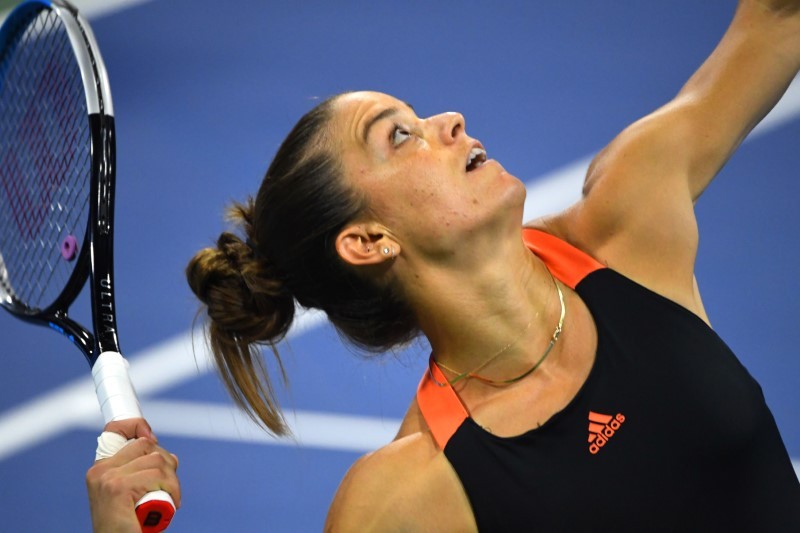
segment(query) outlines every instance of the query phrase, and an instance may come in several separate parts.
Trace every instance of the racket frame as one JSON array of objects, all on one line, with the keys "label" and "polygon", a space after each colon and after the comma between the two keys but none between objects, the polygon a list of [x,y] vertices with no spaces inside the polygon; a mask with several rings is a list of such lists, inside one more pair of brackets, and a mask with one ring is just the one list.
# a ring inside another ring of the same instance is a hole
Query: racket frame
[{"label": "racket frame", "polygon": [[[16,298],[11,290],[0,286],[0,304],[17,317],[35,324],[47,326],[71,340],[84,354],[90,366],[94,365],[100,354],[108,351],[120,352],[116,321],[113,263],[113,228],[116,163],[115,154],[115,132],[112,101],[108,76],[92,30],[74,6],[65,0],[30,0],[18,6],[9,16],[0,33],[0,49],[5,49],[5,43],[19,25],[25,26],[42,11],[50,9],[56,11],[65,29],[80,70],[87,107],[91,147],[91,167],[88,222],[82,246],[78,253],[75,266],[59,296],[44,309],[30,308]],[[69,308],[83,289],[90,280],[93,333],[69,317]],[[4,268],[0,256],[0,268]]]}]

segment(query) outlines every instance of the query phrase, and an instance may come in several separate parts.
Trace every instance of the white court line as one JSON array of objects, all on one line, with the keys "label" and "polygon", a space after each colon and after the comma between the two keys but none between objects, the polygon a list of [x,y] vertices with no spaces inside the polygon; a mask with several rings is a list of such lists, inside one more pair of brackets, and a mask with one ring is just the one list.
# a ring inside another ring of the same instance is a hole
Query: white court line
[{"label": "white court line", "polygon": [[[558,212],[568,207],[580,199],[584,177],[593,156],[591,155],[539,177],[527,184],[527,195],[524,211],[524,220],[529,220],[550,213]],[[780,101],[749,135],[746,141],[750,141],[775,129],[797,118],[800,113],[800,76],[793,81]]]},{"label": "white court line", "polygon": [[[89,420],[97,420],[97,407],[89,378],[74,381],[7,411],[0,418],[0,460],[10,457],[21,450],[33,446],[74,427],[87,427]],[[147,349],[131,358],[131,376],[142,399],[209,372],[208,356],[203,341],[194,342],[200,364],[192,357],[190,333],[186,333]],[[582,179],[591,157],[586,157],[528,183],[528,198],[525,204],[525,219],[560,210],[577,200],[580,194]],[[800,115],[800,83],[796,78],[782,100],[751,134],[748,140],[766,133]],[[338,434],[346,431],[357,434],[337,425],[343,421],[340,415],[317,413],[307,415],[300,413],[298,428],[304,428],[305,420],[314,420],[315,424],[323,425],[331,420],[333,431],[308,437],[315,447],[342,449]],[[195,434],[181,425],[184,410],[190,409],[187,404],[174,403],[167,411],[172,414],[158,424],[159,432],[167,434],[170,427],[182,428],[183,436],[201,438],[228,438],[235,433],[223,436],[217,432],[201,429]],[[324,323],[324,314],[317,312],[299,314],[290,336],[298,335]],[[348,418],[349,423],[364,419],[366,427],[375,420],[354,415]],[[795,459],[794,466],[800,478],[800,459]],[[388,427],[394,427],[395,421],[381,421]],[[373,442],[371,432],[364,442]]]},{"label": "white court line", "polygon": [[771,111],[754,129],[749,136],[748,139],[754,138],[783,125],[795,119],[800,113],[800,77],[796,77],[790,85],[780,101]]},{"label": "white court line", "polygon": [[[232,405],[182,401],[147,401],[142,403],[143,412],[147,413],[148,422],[155,428],[158,436],[201,438],[209,440],[303,447],[363,453],[375,450],[393,439],[400,427],[401,420],[384,418],[297,410],[286,414],[287,423],[292,435],[285,437],[275,437],[260,429],[240,410]],[[84,429],[95,430],[102,426],[102,418],[98,415],[91,419],[83,418],[80,423]]]},{"label": "white court line", "polygon": [[[40,443],[74,427],[86,427],[89,423],[94,427],[102,427],[102,421],[98,416],[98,406],[91,377],[87,375],[66,384],[21,405],[5,411],[0,419],[0,461],[22,450]],[[193,334],[188,332],[147,349],[130,359],[130,374],[141,399],[203,375],[212,370],[212,363],[202,333],[199,329]],[[299,312],[287,338],[293,338],[323,323],[325,319],[323,312]],[[182,417],[176,415],[174,423],[179,426]],[[169,427],[174,422],[168,421],[163,427]],[[150,413],[145,411],[146,417],[150,419]]]}]

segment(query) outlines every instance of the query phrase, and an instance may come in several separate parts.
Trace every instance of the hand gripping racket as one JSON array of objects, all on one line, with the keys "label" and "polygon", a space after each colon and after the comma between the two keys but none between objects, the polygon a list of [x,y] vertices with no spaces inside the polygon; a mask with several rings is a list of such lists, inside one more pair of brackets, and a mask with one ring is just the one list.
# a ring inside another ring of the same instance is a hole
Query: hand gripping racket
[{"label": "hand gripping racket", "polygon": [[[90,365],[105,422],[143,416],[118,345],[114,296],[113,259],[113,223],[115,172],[115,134],[113,109],[107,75],[93,33],[75,7],[63,0],[24,2],[11,13],[0,30],[0,305],[20,319],[49,327],[69,338],[85,355]],[[167,528],[175,509],[171,496],[162,490],[148,493],[137,505],[137,513],[144,532],[156,532]],[[90,279],[93,332],[68,317],[68,309]],[[101,457],[112,455],[125,444],[125,439],[102,435],[97,452]]]}]

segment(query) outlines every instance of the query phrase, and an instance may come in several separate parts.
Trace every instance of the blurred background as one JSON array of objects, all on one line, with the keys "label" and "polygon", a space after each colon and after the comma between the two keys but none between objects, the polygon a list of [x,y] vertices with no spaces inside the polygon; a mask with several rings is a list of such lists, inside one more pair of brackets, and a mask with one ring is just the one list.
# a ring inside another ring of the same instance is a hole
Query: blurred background
[{"label": "blurred background", "polygon": [[[319,314],[304,314],[280,349],[291,383],[281,394],[295,438],[274,440],[236,412],[209,366],[199,320],[192,334],[197,307],[185,283],[182,269],[196,250],[212,243],[225,226],[224,205],[255,192],[276,148],[297,119],[322,98],[345,90],[370,89],[388,92],[414,105],[420,117],[450,110],[465,114],[468,134],[482,141],[489,154],[528,185],[527,218],[561,209],[577,198],[588,160],[628,124],[667,101],[712,50],[731,18],[736,2],[680,0],[662,2],[573,0],[569,2],[489,1],[388,2],[155,0],[94,2],[74,0],[90,19],[109,72],[115,107],[118,144],[116,269],[120,335],[145,412],[164,446],[179,455],[184,504],[170,531],[319,531],[338,483],[356,457],[391,440],[421,376],[429,353],[423,341],[385,356],[366,357],[348,350]],[[762,386],[792,457],[800,459],[800,327],[798,231],[800,92],[796,83],[773,114],[753,133],[697,204],[702,239],[696,272],[711,322]],[[78,351],[53,334],[0,314],[3,364],[0,378],[0,531],[90,531],[83,475],[93,459],[96,435],[102,426],[86,363]]]}]

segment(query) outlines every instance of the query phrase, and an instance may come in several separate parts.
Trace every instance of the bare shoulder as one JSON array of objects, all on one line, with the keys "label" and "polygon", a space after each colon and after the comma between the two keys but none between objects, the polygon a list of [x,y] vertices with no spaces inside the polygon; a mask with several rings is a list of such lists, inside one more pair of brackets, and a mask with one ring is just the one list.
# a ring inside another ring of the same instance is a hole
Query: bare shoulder
[{"label": "bare shoulder", "polygon": [[446,530],[472,531],[476,529],[469,502],[454,471],[427,431],[415,431],[401,437],[380,449],[364,456],[354,463],[342,481],[331,506],[325,528],[327,532],[374,531],[386,532]]},{"label": "bare shoulder", "polygon": [[596,157],[587,174],[582,199],[563,222],[569,237],[604,263],[644,286],[678,303],[708,321],[694,277],[694,268],[699,242],[699,232],[694,211],[694,197],[685,172],[686,164],[675,164],[680,152],[676,147],[682,128],[673,124],[682,122],[672,112],[664,111],[645,118],[624,131]]},{"label": "bare shoulder", "polygon": [[328,514],[325,531],[402,531],[406,529],[400,519],[405,515],[404,510],[409,504],[409,492],[401,482],[403,471],[409,467],[414,468],[418,459],[425,459],[425,451],[419,440],[411,438],[398,440],[372,453],[367,454],[356,461],[347,472],[338,489]]},{"label": "bare shoulder", "polygon": [[412,401],[403,419],[395,440],[417,433],[423,433],[428,431],[428,428],[415,397]]},{"label": "bare shoulder", "polygon": [[532,221],[525,225],[547,232],[575,246],[611,268],[655,292],[676,302],[708,321],[694,277],[694,267],[699,240],[699,234],[690,191],[685,181],[670,175],[670,166],[662,163],[662,154],[670,143],[644,119],[624,131],[596,156],[588,169],[581,199],[563,212]]},{"label": "bare shoulder", "polygon": [[[687,179],[687,163],[679,161],[681,152],[679,147],[685,129],[680,114],[667,106],[627,127],[595,156],[587,171],[581,200],[560,217],[573,238],[580,240],[583,245],[598,253],[613,254],[612,260],[626,263],[648,261],[648,267],[658,270],[659,266],[669,263],[668,269],[673,270],[676,266],[691,274],[697,242],[697,230],[693,206],[694,200]],[[663,256],[653,257],[654,243],[671,253],[666,262]]]}]

